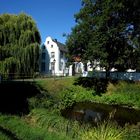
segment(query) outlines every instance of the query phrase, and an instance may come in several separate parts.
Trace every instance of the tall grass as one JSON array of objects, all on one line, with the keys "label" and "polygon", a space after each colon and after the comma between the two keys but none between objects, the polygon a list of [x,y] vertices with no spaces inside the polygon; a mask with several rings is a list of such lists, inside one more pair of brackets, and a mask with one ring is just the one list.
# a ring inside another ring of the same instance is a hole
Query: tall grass
[{"label": "tall grass", "polygon": [[119,83],[114,85],[110,83],[108,86],[106,94],[104,94],[100,97],[97,97],[96,95],[96,100],[99,100],[97,101],[102,102],[110,104],[116,104],[123,105],[136,108],[140,108],[140,83],[131,83],[123,82],[119,82]]},{"label": "tall grass", "polygon": [[83,139],[81,140],[123,140],[125,136],[126,132],[125,129],[118,127],[118,125],[112,122],[105,122],[101,124],[96,127],[93,128],[89,130],[82,134],[81,138]]},{"label": "tall grass", "polygon": [[10,140],[12,139],[8,136],[6,136],[8,135],[0,131],[0,140]]},{"label": "tall grass", "polygon": [[118,125],[117,123],[109,121],[106,121],[94,127],[92,125],[84,124],[80,124],[76,121],[74,122],[66,119],[61,116],[55,112],[49,112],[48,110],[42,109],[36,109],[31,112],[31,114],[27,117],[29,117],[29,121],[31,125],[39,127],[51,132],[59,133],[67,138],[79,140],[121,140],[139,140],[140,136],[139,128],[135,129],[132,128],[127,126],[123,128],[119,126]]},{"label": "tall grass", "polygon": [[37,79],[36,84],[42,88],[42,90],[45,90],[46,91],[54,97],[58,97],[59,93],[72,85],[73,85],[75,79],[73,76],[72,78],[68,78],[58,79],[54,80],[54,79],[38,80]]},{"label": "tall grass", "polygon": [[56,140],[56,139],[60,140],[69,139],[60,134],[52,133],[49,132],[45,130],[38,127],[34,127],[26,123],[26,122],[19,118],[15,116],[0,115],[0,127],[4,129],[3,130],[10,132],[15,138],[25,140]]},{"label": "tall grass", "polygon": [[79,133],[80,132],[82,131],[82,127],[80,127],[79,123],[76,121],[74,122],[70,120],[68,120],[62,117],[60,113],[59,115],[57,112],[45,110],[46,109],[35,109],[28,115],[27,119],[29,119],[29,122],[33,125],[40,127],[49,131],[62,134],[65,136],[70,137],[68,138],[74,139],[78,137]]},{"label": "tall grass", "polygon": [[139,129],[136,125],[133,129],[132,125],[131,128],[129,127],[124,128],[126,129],[126,134],[124,140],[140,140],[140,127]]}]

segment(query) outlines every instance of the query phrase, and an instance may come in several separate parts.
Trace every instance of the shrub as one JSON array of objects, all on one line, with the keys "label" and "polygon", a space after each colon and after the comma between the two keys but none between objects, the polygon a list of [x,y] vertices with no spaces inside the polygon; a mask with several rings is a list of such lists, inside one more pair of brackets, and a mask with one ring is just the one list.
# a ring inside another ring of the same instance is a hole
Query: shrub
[{"label": "shrub", "polygon": [[106,91],[107,86],[108,84],[108,80],[103,78],[97,78],[89,77],[91,78],[87,77],[80,77],[76,79],[74,84],[76,85],[80,85],[84,87],[89,89],[93,89],[96,93],[97,95],[101,95],[101,93],[105,93]]},{"label": "shrub", "polygon": [[60,97],[61,101],[60,102],[61,108],[65,108],[71,106],[76,102],[80,102],[89,101],[93,99],[94,98],[93,93],[94,95],[94,91],[92,90],[88,90],[80,86],[72,86],[66,89],[61,92]]}]

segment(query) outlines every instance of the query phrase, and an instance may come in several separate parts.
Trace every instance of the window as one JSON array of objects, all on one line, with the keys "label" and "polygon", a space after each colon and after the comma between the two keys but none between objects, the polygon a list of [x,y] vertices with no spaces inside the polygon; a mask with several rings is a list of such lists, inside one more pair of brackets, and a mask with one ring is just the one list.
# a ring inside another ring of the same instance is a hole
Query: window
[{"label": "window", "polygon": [[42,62],[41,65],[41,71],[44,72],[45,72],[45,62]]},{"label": "window", "polygon": [[51,45],[51,48],[53,48],[53,45]]},{"label": "window", "polygon": [[51,62],[51,70],[54,70],[54,62]]},{"label": "window", "polygon": [[63,62],[60,62],[60,71],[64,70],[63,69]]},{"label": "window", "polygon": [[42,60],[45,60],[46,56],[46,53],[43,52],[42,55]]},{"label": "window", "polygon": [[55,58],[55,52],[51,52],[51,58]]},{"label": "window", "polygon": [[49,41],[47,41],[47,44],[49,44]]}]

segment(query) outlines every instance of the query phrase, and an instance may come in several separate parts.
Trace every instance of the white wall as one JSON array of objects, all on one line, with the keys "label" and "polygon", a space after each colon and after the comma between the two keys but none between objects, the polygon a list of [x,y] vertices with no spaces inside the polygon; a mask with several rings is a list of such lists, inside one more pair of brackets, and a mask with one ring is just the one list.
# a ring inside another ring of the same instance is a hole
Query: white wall
[{"label": "white wall", "polygon": [[[42,51],[46,53],[46,59],[44,60],[46,63],[46,69],[44,73],[45,74],[50,74],[54,75],[54,74],[59,76],[62,75],[67,75],[65,74],[66,70],[65,71],[66,67],[66,61],[67,61],[65,57],[64,55],[64,57],[60,59],[60,52],[59,47],[58,47],[56,42],[53,41],[51,37],[47,37],[44,44],[45,45],[45,49],[46,50]],[[51,70],[51,63],[54,62],[54,59],[55,59],[55,66],[54,70]],[[62,70],[60,70],[60,62],[63,62],[63,66]],[[51,56],[51,52],[54,52],[55,53],[55,57],[53,58]],[[43,60],[40,61],[43,62]]]},{"label": "white wall", "polygon": [[[58,63],[59,59],[58,52],[59,52],[58,47],[56,43],[52,41],[51,37],[47,37],[45,43],[44,43],[46,47],[47,53],[48,51],[49,59],[49,65],[46,67],[49,67],[49,73],[51,70],[51,63],[55,60],[53,59],[57,60],[55,62],[55,73],[58,73],[58,69],[59,65]],[[53,58],[51,58],[51,52],[55,52],[55,57]],[[54,73],[54,71],[51,72]],[[53,44],[53,48],[52,46]]]}]

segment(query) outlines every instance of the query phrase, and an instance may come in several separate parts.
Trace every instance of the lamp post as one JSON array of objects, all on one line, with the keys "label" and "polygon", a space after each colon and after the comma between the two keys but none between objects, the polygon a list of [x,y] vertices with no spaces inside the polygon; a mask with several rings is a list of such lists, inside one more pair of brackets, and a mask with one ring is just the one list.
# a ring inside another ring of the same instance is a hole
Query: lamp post
[{"label": "lamp post", "polygon": [[54,58],[53,62],[54,66],[54,81],[55,79],[55,64],[56,60]]}]

